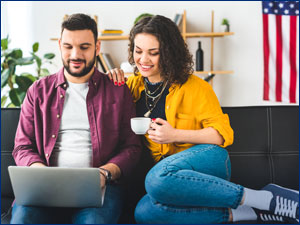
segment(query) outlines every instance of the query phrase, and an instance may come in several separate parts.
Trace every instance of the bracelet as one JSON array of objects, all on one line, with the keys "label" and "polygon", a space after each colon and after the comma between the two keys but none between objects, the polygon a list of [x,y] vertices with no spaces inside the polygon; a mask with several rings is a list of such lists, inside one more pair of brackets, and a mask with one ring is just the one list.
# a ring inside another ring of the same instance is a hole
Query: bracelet
[{"label": "bracelet", "polygon": [[100,173],[103,175],[104,175],[106,182],[107,183],[111,183],[112,179],[112,176],[110,171],[106,169],[102,168],[99,168]]}]

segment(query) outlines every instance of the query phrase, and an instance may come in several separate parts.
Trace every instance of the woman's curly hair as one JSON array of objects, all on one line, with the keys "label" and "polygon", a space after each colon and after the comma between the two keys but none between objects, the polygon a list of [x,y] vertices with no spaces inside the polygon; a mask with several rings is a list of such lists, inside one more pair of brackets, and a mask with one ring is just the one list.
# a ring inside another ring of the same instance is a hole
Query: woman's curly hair
[{"label": "woman's curly hair", "polygon": [[[183,39],[179,30],[176,24],[170,19],[160,15],[149,17],[144,17],[134,25],[130,32],[129,41],[129,55],[128,59],[130,64],[134,66],[134,40],[136,35],[141,33],[145,33],[153,35],[158,39],[159,45],[159,52],[160,56],[159,63],[159,68],[162,76],[164,80],[168,80],[171,84],[174,83],[181,84],[185,83],[193,72],[193,61],[192,56],[189,51],[187,45]],[[134,70],[134,74],[136,75],[138,71],[137,67],[135,65]]]}]

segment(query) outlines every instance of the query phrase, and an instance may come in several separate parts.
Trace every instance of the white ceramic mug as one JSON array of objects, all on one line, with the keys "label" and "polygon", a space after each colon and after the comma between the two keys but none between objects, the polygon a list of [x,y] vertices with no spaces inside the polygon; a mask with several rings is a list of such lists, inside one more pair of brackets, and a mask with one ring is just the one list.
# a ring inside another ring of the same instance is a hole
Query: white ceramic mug
[{"label": "white ceramic mug", "polygon": [[151,122],[151,118],[141,117],[134,117],[136,118],[131,118],[131,128],[135,134],[136,133],[138,135],[142,135],[146,134],[147,131],[150,127]]}]

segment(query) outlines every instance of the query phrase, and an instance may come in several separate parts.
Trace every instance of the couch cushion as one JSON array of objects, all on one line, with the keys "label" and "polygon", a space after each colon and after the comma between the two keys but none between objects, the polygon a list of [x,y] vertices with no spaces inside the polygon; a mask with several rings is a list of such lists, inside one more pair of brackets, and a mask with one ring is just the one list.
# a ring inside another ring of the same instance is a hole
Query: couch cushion
[{"label": "couch cushion", "polygon": [[234,144],[227,148],[231,158],[232,166],[232,181],[250,188],[259,189],[271,182],[294,189],[299,189],[299,106],[255,106],[253,107],[224,107],[223,111],[229,115],[231,124],[234,131]]},{"label": "couch cushion", "polygon": [[1,108],[1,214],[9,209],[10,206],[14,197],[7,169],[9,165],[15,165],[12,155],[12,151],[14,147],[14,140],[20,112],[20,108]]}]

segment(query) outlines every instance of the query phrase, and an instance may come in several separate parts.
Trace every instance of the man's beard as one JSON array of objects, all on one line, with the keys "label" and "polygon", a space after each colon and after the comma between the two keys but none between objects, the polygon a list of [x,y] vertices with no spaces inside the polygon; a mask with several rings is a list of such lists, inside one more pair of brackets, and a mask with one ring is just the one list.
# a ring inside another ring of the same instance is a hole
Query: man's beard
[{"label": "man's beard", "polygon": [[[80,59],[68,59],[67,62],[63,60],[63,64],[65,69],[66,69],[69,74],[75,77],[82,77],[86,75],[91,71],[94,66],[95,61],[96,57],[96,53],[94,54],[93,60],[89,61],[87,65],[86,64],[86,60]],[[72,72],[70,69],[70,61],[79,62],[83,62],[85,66],[81,71],[77,72]]]}]

